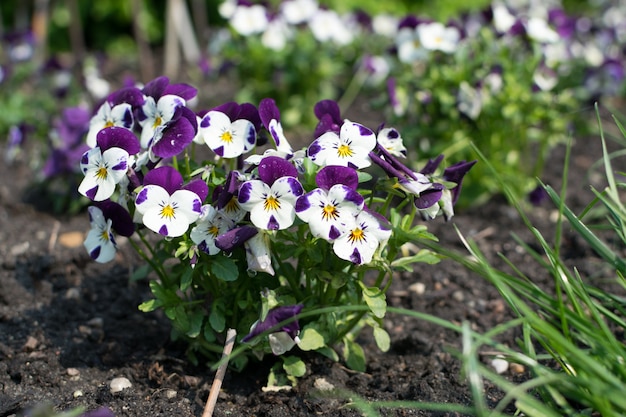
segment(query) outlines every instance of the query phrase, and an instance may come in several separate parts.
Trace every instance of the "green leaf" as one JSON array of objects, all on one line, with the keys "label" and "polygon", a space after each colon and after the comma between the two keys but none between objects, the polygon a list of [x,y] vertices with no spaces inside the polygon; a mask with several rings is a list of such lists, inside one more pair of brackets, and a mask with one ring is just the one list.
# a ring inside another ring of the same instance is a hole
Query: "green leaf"
[{"label": "green leaf", "polygon": [[191,338],[195,338],[199,336],[201,331],[204,318],[204,315],[200,309],[198,309],[193,312],[189,318],[190,319],[189,324],[189,329],[186,333],[187,336]]},{"label": "green leaf", "polygon": [[344,339],[344,347],[343,354],[347,365],[352,369],[363,373],[366,369],[365,355],[363,350],[361,346],[354,342],[348,339]]},{"label": "green leaf", "polygon": [[388,333],[383,329],[379,327],[374,327],[373,331],[373,335],[375,339],[377,345],[379,349],[383,352],[387,352],[390,347],[390,337]]},{"label": "green leaf", "polygon": [[288,375],[296,377],[302,377],[306,372],[306,364],[299,358],[295,356],[288,356],[283,358],[283,368]]},{"label": "green leaf", "polygon": [[316,350],[321,348],[325,346],[325,341],[323,335],[318,332],[317,330],[312,327],[305,327],[300,336],[300,342],[298,346],[301,350],[306,351]]},{"label": "green leaf", "polygon": [[226,323],[226,321],[224,313],[225,309],[222,300],[216,300],[211,307],[211,312],[209,316],[209,321],[212,327],[215,331],[219,333],[224,331]]},{"label": "green leaf", "polygon": [[421,249],[417,254],[396,259],[391,263],[391,267],[401,269],[412,272],[413,271],[412,264],[417,263],[435,264],[441,261],[441,257],[434,252],[427,249]]},{"label": "green leaf", "polygon": [[193,268],[186,268],[181,276],[180,283],[180,290],[183,291],[187,290],[190,286],[193,280]]},{"label": "green leaf", "polygon": [[213,258],[211,265],[210,264],[211,271],[218,279],[229,282],[234,281],[238,278],[238,269],[235,261],[229,258],[221,256],[218,256]]},{"label": "green leaf", "polygon": [[159,301],[161,300],[154,299],[150,300],[149,300],[142,303],[138,306],[139,310],[143,312],[150,312],[162,307],[162,303]]},{"label": "green leaf", "polygon": [[151,268],[149,264],[145,264],[135,269],[132,274],[130,280],[133,282],[146,278],[148,274],[151,270]]},{"label": "green leaf", "polygon": [[385,316],[387,304],[386,303],[386,296],[379,288],[375,287],[367,287],[362,283],[360,283],[361,287],[362,287],[363,297],[365,301],[374,315],[379,318],[383,318]]}]

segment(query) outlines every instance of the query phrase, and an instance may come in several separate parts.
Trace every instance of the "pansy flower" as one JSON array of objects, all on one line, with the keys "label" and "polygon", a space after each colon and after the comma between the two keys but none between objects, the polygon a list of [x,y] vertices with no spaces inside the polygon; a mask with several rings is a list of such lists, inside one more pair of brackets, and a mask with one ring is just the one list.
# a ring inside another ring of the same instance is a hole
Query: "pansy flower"
[{"label": "pansy flower", "polygon": [[88,208],[88,210],[91,228],[85,240],[84,245],[91,258],[100,263],[104,263],[108,262],[114,258],[116,251],[116,242],[112,230],[114,230],[120,235],[128,237],[134,232],[134,226],[129,213],[120,205],[108,200]]},{"label": "pansy flower", "polygon": [[86,139],[86,144],[92,148],[96,146],[96,140],[98,132],[104,128],[113,126],[126,128],[127,129],[132,129],[134,120],[131,105],[127,103],[121,103],[113,106],[109,101],[105,101],[100,107],[96,113],[91,119],[89,123],[89,130]]},{"label": "pansy flower", "polygon": [[373,150],[376,145],[376,136],[372,130],[358,123],[352,122],[346,119],[341,126],[339,134],[333,131],[329,131],[323,134],[314,141],[308,148],[307,153],[310,159],[316,164],[320,166],[335,165],[350,167],[358,169],[370,166],[371,162],[369,156],[369,152]]},{"label": "pansy flower", "polygon": [[273,276],[275,272],[272,266],[271,259],[269,236],[266,232],[262,231],[253,236],[244,243],[246,254],[246,259],[248,266],[247,270],[250,272],[264,272]]},{"label": "pansy flower", "polygon": [[432,22],[428,23],[423,23],[417,26],[417,32],[420,44],[427,50],[436,50],[448,53],[454,52],[457,48],[460,37],[460,33],[458,29],[454,27],[447,27],[439,22]]},{"label": "pansy flower", "polygon": [[150,160],[155,162],[159,158],[168,158],[179,154],[192,142],[198,131],[197,117],[194,112],[185,106],[180,106],[175,110],[173,115],[170,120],[156,130],[152,139],[148,144]]},{"label": "pansy flower", "polygon": [[183,179],[181,174],[175,169],[169,166],[163,166],[148,172],[144,179],[144,186],[138,194],[135,200],[135,205],[138,213],[142,215],[142,222],[149,229],[164,236],[171,237],[177,237],[183,235],[187,230],[190,224],[197,220],[202,213],[202,204],[208,193],[208,187],[203,180],[194,180],[183,186]]},{"label": "pansy flower", "polygon": [[279,157],[271,156],[263,159],[259,165],[258,170],[260,180],[249,180],[242,184],[239,191],[238,200],[242,208],[250,212],[250,220],[257,227],[264,230],[280,230],[290,227],[295,219],[295,206],[297,198],[303,194],[303,187],[297,179],[297,169],[287,161]]},{"label": "pansy flower", "polygon": [[213,109],[205,114],[200,121],[199,130],[205,142],[218,156],[226,158],[235,158],[252,149],[256,144],[256,139],[257,129],[254,122],[259,118],[258,111],[253,105],[249,104],[226,103],[226,104]]},{"label": "pansy flower", "polygon": [[215,245],[215,239],[220,235],[228,231],[235,225],[234,221],[230,219],[210,205],[206,205],[202,207],[202,213],[196,224],[192,229],[190,233],[191,240],[197,245],[199,249],[210,255],[214,255],[220,252],[220,248]]},{"label": "pansy flower", "polygon": [[78,189],[81,194],[95,201],[101,201],[109,198],[115,190],[116,184],[120,183],[126,174],[129,166],[129,156],[137,153],[140,149],[136,137],[130,130],[120,127],[108,127],[97,133],[97,146],[83,154],[80,164],[81,170],[85,176]]},{"label": "pansy flower", "polygon": [[384,148],[391,154],[397,157],[406,157],[406,152],[407,150],[403,143],[403,141],[399,131],[394,128],[389,128],[381,127],[377,134],[377,143]]},{"label": "pansy flower", "polygon": [[350,222],[346,225],[347,232],[336,239],[333,244],[333,250],[338,257],[358,265],[369,263],[372,259],[381,242],[386,241],[391,235],[391,229],[388,221],[378,214],[367,209],[363,209],[357,216],[352,218]]},{"label": "pansy flower", "polygon": [[[246,343],[265,332],[275,328],[277,330],[269,335],[269,340],[272,351],[275,355],[280,355],[288,351],[300,341],[298,336],[300,331],[299,323],[295,317],[304,309],[302,304],[288,306],[281,306],[273,308],[269,311],[264,319],[256,322],[252,325],[250,333],[243,338],[241,342]],[[291,319],[295,319],[279,327],[278,326],[283,322]]]},{"label": "pansy flower", "polygon": [[336,239],[346,231],[346,225],[351,223],[355,216],[363,209],[365,199],[355,190],[358,183],[358,175],[354,169],[340,166],[326,166],[319,171],[316,177],[316,182],[319,187],[299,197],[296,203],[296,214],[302,220],[308,223],[313,236],[322,238],[328,241]]},{"label": "pansy flower", "polygon": [[158,129],[162,129],[166,123],[173,119],[177,109],[186,105],[185,100],[178,96],[174,95],[165,95],[156,100],[150,96],[146,97],[145,102],[138,112],[138,122],[142,128],[141,135],[141,144],[142,148],[147,149],[155,135]]}]

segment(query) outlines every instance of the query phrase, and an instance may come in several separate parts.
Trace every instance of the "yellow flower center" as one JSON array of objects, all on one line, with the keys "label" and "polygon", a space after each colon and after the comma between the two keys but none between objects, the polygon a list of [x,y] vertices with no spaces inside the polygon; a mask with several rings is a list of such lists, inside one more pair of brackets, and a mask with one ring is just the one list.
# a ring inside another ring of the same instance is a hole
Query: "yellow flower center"
[{"label": "yellow flower center", "polygon": [[337,209],[334,205],[328,204],[323,207],[322,212],[322,216],[323,220],[327,221],[331,219],[335,220],[339,217],[339,213]]},{"label": "yellow flower center", "polygon": [[265,211],[277,210],[280,209],[280,203],[278,199],[273,196],[269,195],[265,200],[264,203],[264,207]]},{"label": "yellow flower center", "polygon": [[228,143],[232,143],[233,139],[233,136],[231,132],[230,131],[226,131],[221,134],[220,139],[224,142]]},{"label": "yellow flower center", "polygon": [[153,128],[155,129],[160,126],[161,126],[162,122],[162,118],[160,116],[156,116],[155,120],[153,124]]},{"label": "yellow flower center", "polygon": [[350,234],[348,238],[349,242],[352,243],[359,242],[365,240],[365,234],[363,230],[359,228],[358,228],[351,230]]},{"label": "yellow flower center", "polygon": [[343,158],[352,156],[353,155],[353,151],[348,144],[341,144],[337,149],[338,156]]},{"label": "yellow flower center", "polygon": [[103,166],[99,167],[96,173],[96,175],[97,179],[101,180],[105,180],[108,176],[108,172],[106,166]]},{"label": "yellow flower center", "polygon": [[105,242],[108,242],[109,240],[109,234],[107,230],[102,230],[100,235],[100,239]]},{"label": "yellow flower center", "polygon": [[114,125],[114,122],[111,120],[107,120],[104,127],[106,128],[111,127],[115,126]]},{"label": "yellow flower center", "polygon": [[230,201],[228,201],[224,207],[224,211],[228,213],[233,213],[238,211],[240,206],[239,206],[237,198],[233,196]]},{"label": "yellow flower center", "polygon": [[173,206],[169,204],[163,207],[162,206],[161,213],[160,213],[162,218],[172,219],[175,215],[175,210]]},{"label": "yellow flower center", "polygon": [[208,228],[207,232],[214,237],[217,237],[219,234],[219,230],[217,226],[213,225],[212,225]]}]

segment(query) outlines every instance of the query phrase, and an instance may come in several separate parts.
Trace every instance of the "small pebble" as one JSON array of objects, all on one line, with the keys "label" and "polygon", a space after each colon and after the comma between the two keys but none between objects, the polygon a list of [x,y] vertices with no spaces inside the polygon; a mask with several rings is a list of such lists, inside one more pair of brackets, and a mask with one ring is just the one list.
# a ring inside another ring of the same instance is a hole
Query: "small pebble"
[{"label": "small pebble", "polygon": [[172,399],[176,397],[178,392],[172,389],[168,389],[165,394],[165,395],[167,399]]},{"label": "small pebble", "polygon": [[509,362],[504,359],[501,357],[496,357],[491,361],[491,365],[498,374],[502,374],[506,372],[509,368]]},{"label": "small pebble", "polygon": [[317,389],[321,391],[331,391],[335,389],[335,386],[331,383],[330,383],[324,378],[317,378],[314,382],[314,387]]},{"label": "small pebble", "polygon": [[408,287],[409,290],[417,294],[417,295],[421,295],[425,293],[426,287],[424,283],[422,283],[418,282],[413,284]]},{"label": "small pebble", "polygon": [[131,388],[132,386],[131,381],[124,377],[117,377],[119,378],[114,378],[110,383],[110,391],[111,393],[115,393],[120,392],[127,388]]},{"label": "small pebble", "polygon": [[95,317],[95,318],[90,319],[87,323],[88,326],[96,328],[102,328],[103,326],[103,318],[99,317]]},{"label": "small pebble", "polygon": [[525,372],[525,367],[522,365],[517,363],[514,363],[510,364],[510,369],[512,373],[517,374],[521,374]]},{"label": "small pebble", "polygon": [[23,350],[28,351],[32,351],[36,349],[39,344],[39,341],[35,338],[31,336],[28,336],[27,340],[23,346]]},{"label": "small pebble", "polygon": [[452,293],[452,298],[457,302],[461,302],[463,301],[465,297],[463,292],[461,290],[457,290]]},{"label": "small pebble", "polygon": [[84,395],[82,391],[80,390],[76,390],[75,392],[74,390],[73,397],[75,398],[82,397]]},{"label": "small pebble", "polygon": [[80,371],[76,368],[68,368],[66,371],[68,376],[78,376],[80,373]]}]

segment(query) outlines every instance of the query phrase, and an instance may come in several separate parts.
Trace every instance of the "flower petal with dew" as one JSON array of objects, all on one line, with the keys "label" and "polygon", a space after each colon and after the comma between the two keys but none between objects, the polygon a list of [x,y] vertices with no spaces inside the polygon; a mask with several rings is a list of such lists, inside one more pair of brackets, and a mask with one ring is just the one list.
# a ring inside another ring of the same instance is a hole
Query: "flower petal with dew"
[{"label": "flower petal with dew", "polygon": [[148,96],[138,112],[137,116],[138,122],[142,128],[140,139],[142,148],[147,149],[156,132],[172,119],[178,107],[185,106],[186,103],[184,99],[176,95],[164,95],[156,101],[153,97]]},{"label": "flower petal with dew", "polygon": [[402,138],[399,131],[394,128],[382,128],[378,131],[377,138],[377,143],[384,148],[391,154],[397,157],[406,157],[406,147],[404,146]]},{"label": "flower petal with dew", "polygon": [[153,139],[149,144],[150,160],[155,161],[159,158],[168,158],[180,154],[194,139],[198,131],[197,118],[194,112],[184,106],[177,108],[172,119],[156,130]]},{"label": "flower petal with dew", "polygon": [[256,131],[252,122],[246,119],[240,119],[232,121],[228,115],[219,111],[212,110],[206,113],[203,117],[200,123],[199,128],[200,133],[203,137],[206,144],[219,156],[226,158],[234,158],[239,156],[253,147],[256,142]]},{"label": "flower petal with dew", "polygon": [[250,225],[243,225],[232,229],[216,237],[215,242],[216,247],[227,253],[230,253],[238,247],[245,244],[248,240],[257,235],[259,231],[257,228]]},{"label": "flower petal with dew", "polygon": [[111,261],[114,257],[116,252],[116,245],[114,236],[111,230],[112,226],[112,219],[106,219],[101,209],[92,205],[88,210],[90,220],[91,228],[84,242],[84,245],[91,258],[97,262],[104,263]]},{"label": "flower petal with dew", "polygon": [[366,264],[371,261],[381,242],[387,241],[391,234],[391,230],[388,221],[381,216],[374,212],[364,209],[346,225],[347,232],[335,240],[333,244],[333,249],[335,253],[339,258],[350,261],[356,265]]},{"label": "flower petal with dew", "polygon": [[293,223],[295,219],[295,206],[297,198],[304,193],[302,186],[296,178],[291,176],[285,176],[276,180],[271,186],[260,180],[252,180],[244,182],[239,191],[238,201],[242,208],[250,212],[250,220],[257,227],[264,230],[280,230],[290,227]]},{"label": "flower petal with dew", "polygon": [[[299,343],[299,336],[300,327],[296,316],[304,309],[302,304],[297,305],[276,307],[270,310],[264,320],[255,322],[252,326],[250,333],[243,338],[241,342],[246,343],[258,336],[272,329],[277,328],[272,334],[281,333],[287,334],[293,343],[289,346],[277,342],[276,347],[271,346],[274,354],[279,355],[291,349],[295,344]],[[282,323],[291,319],[291,321],[278,327]],[[281,338],[276,340],[278,342],[285,341]]]},{"label": "flower petal with dew", "polygon": [[220,248],[215,245],[215,238],[231,229],[235,224],[233,221],[219,212],[212,205],[206,205],[202,207],[202,213],[196,224],[192,229],[190,233],[191,240],[197,245],[199,249],[210,255],[214,255],[220,252]]},{"label": "flower petal with dew", "polygon": [[121,103],[113,106],[106,100],[100,107],[95,115],[91,119],[89,123],[89,130],[87,134],[86,141],[87,145],[93,148],[96,146],[96,140],[98,132],[104,128],[114,126],[132,129],[134,121],[131,104],[125,103]]},{"label": "flower petal with dew", "polygon": [[202,213],[202,203],[209,189],[203,181],[195,181],[194,185],[199,191],[182,188],[182,175],[172,167],[164,166],[153,170],[146,174],[144,186],[137,195],[135,202],[137,212],[141,214],[143,224],[151,230],[164,236],[171,237],[177,237],[183,235],[187,230],[190,224],[197,220]]},{"label": "flower petal with dew", "polygon": [[360,124],[345,120],[341,127],[339,134],[331,131],[324,133],[313,142],[309,147],[307,152],[310,159],[319,166],[336,165],[351,167],[358,169],[367,167],[371,165],[369,156],[369,152],[373,150],[376,145],[376,136],[373,131]]}]

